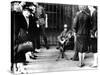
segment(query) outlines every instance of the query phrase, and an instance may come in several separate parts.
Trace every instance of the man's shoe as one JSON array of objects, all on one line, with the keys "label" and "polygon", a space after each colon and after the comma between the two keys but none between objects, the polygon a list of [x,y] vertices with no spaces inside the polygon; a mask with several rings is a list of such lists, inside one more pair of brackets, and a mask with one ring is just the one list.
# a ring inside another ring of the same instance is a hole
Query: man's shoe
[{"label": "man's shoe", "polygon": [[49,49],[48,45],[46,48],[47,49]]},{"label": "man's shoe", "polygon": [[59,45],[57,48],[56,46],[56,49],[60,49]]},{"label": "man's shoe", "polygon": [[37,47],[37,49],[40,49],[42,47]]},{"label": "man's shoe", "polygon": [[74,61],[78,61],[80,59],[76,58],[71,58],[70,60]]},{"label": "man's shoe", "polygon": [[34,55],[35,58],[39,56]]},{"label": "man's shoe", "polygon": [[30,55],[30,59],[36,59],[36,57],[31,57]]},{"label": "man's shoe", "polygon": [[85,65],[86,64],[81,64],[77,66],[81,68],[84,67]]},{"label": "man's shoe", "polygon": [[22,64],[24,65],[28,65],[28,63],[30,62],[26,61]]}]

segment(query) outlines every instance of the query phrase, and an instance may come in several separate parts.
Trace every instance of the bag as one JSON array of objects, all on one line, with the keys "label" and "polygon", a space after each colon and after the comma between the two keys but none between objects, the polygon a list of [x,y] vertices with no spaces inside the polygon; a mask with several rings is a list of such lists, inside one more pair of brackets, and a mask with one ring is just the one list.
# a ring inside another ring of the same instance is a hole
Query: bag
[{"label": "bag", "polygon": [[26,42],[25,42],[21,44],[19,44],[18,49],[17,53],[18,52],[23,50],[28,51],[29,51],[33,49],[33,47],[32,42],[28,41]]}]

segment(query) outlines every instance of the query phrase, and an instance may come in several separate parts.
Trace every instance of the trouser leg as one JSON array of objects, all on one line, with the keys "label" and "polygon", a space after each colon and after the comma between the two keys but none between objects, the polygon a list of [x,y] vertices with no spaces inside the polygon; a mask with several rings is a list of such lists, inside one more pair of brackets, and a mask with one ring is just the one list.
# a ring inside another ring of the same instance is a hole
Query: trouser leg
[{"label": "trouser leg", "polygon": [[78,55],[78,51],[76,49],[73,57],[73,60],[78,60],[79,59]]},{"label": "trouser leg", "polygon": [[44,42],[46,47],[48,46],[47,39],[45,32],[42,33],[44,34],[42,34]]},{"label": "trouser leg", "polygon": [[40,35],[38,35],[36,39],[36,48],[39,49],[40,49],[40,45],[41,47],[40,42]]},{"label": "trouser leg", "polygon": [[35,51],[36,45],[35,44],[35,40],[32,40],[33,51]]},{"label": "trouser leg", "polygon": [[74,51],[75,51],[74,55],[72,59],[74,60],[78,60],[79,59],[78,54],[77,42],[77,36],[74,41]]},{"label": "trouser leg", "polygon": [[41,27],[41,34],[43,38],[45,45],[46,48],[48,48],[47,37],[46,38],[45,28],[43,27]]}]

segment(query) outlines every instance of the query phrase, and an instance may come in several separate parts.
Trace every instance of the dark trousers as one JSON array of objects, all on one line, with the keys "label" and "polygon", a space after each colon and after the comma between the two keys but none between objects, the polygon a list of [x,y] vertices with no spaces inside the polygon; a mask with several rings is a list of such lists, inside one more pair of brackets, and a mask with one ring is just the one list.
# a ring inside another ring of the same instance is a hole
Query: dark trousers
[{"label": "dark trousers", "polygon": [[38,28],[36,29],[35,30],[35,31],[29,33],[30,39],[32,42],[34,50],[37,48],[38,50],[40,47],[40,29]]},{"label": "dark trousers", "polygon": [[35,48],[39,49],[40,47],[40,36],[39,35],[35,37],[33,41],[34,45],[33,43],[34,48]]},{"label": "dark trousers", "polygon": [[29,41],[31,41],[33,46],[32,46],[34,51],[32,52],[34,52],[36,48],[37,48],[39,44],[38,41],[39,37],[37,33],[37,35],[32,35],[35,33],[31,33],[30,35],[29,33]]},{"label": "dark trousers", "polygon": [[[75,40],[74,42],[74,50],[75,52],[73,57],[71,58],[74,60],[78,60],[79,59],[78,56],[78,49],[76,45],[77,45]],[[76,40],[77,40],[77,39],[76,38]]]},{"label": "dark trousers", "polygon": [[[47,39],[45,31],[45,27],[44,26],[40,26],[40,36],[43,37],[44,43],[45,43],[45,47],[48,47]],[[38,38],[38,43],[40,46],[40,38]]]},{"label": "dark trousers", "polygon": [[78,60],[79,59],[78,56],[78,51],[76,47],[75,47],[74,51],[75,51],[74,55],[72,59],[74,60]]}]

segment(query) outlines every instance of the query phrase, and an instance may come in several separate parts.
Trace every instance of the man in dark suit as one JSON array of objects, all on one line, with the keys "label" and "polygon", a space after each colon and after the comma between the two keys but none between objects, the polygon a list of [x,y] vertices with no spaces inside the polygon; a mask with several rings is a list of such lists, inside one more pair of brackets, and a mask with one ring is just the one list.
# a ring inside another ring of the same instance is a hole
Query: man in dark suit
[{"label": "man in dark suit", "polygon": [[35,14],[36,9],[35,11],[36,7],[33,5],[29,7],[31,11],[31,13],[29,17],[29,24],[28,33],[29,31],[30,40],[34,42],[33,47],[34,45],[34,49],[38,49],[38,46],[40,46],[40,43],[38,43],[39,37],[40,33],[39,35],[40,31],[39,28],[37,26],[37,21],[38,19]]},{"label": "man in dark suit", "polygon": [[[37,19],[34,14],[33,12],[32,14],[33,10],[28,7],[32,7],[30,6],[34,7],[36,6],[30,5],[29,6],[25,6],[23,7],[23,11],[24,19],[22,19],[27,21],[22,21],[22,23],[26,22],[27,25],[26,26],[24,29],[26,29],[26,33],[28,34],[28,40],[32,42],[33,46],[33,52],[36,53],[38,52],[34,50],[37,48],[37,42],[36,42],[38,35],[38,31],[39,31],[37,27],[36,20],[37,22]],[[24,25],[25,25],[25,24],[24,23]]]}]

